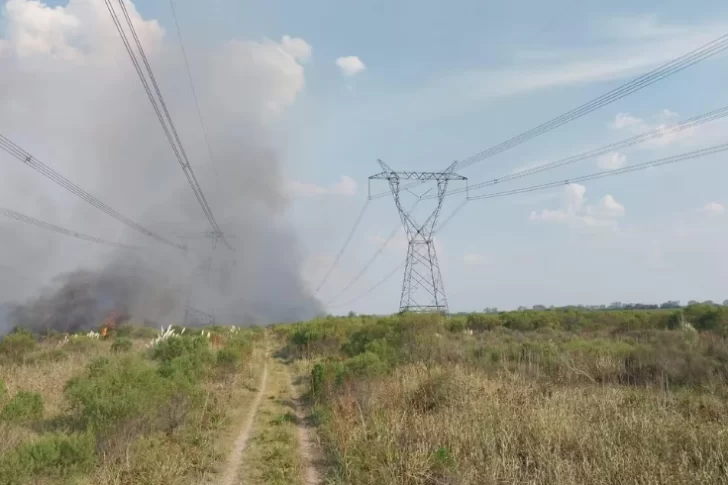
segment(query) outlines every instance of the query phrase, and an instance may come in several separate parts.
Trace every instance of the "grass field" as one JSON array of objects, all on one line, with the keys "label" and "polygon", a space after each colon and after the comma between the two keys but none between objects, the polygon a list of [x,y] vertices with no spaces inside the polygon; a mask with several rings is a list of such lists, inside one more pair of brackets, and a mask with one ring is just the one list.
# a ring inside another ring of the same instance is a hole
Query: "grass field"
[{"label": "grass field", "polygon": [[572,311],[520,312],[447,318],[428,316],[330,318],[302,324],[275,327],[278,335],[287,342],[287,355],[300,360],[310,383],[310,397],[328,462],[328,481],[343,484],[671,484],[728,483],[728,343],[724,337],[728,314],[724,309],[699,307],[678,311],[582,312]]},{"label": "grass field", "polygon": [[261,348],[264,333],[260,330],[208,329],[206,333],[192,331],[150,344],[157,332],[147,328],[121,327],[104,340],[94,336],[53,336],[40,339],[22,331],[5,336],[0,343],[0,484],[55,483],[92,484],[162,484],[201,483],[221,466],[234,438],[233,428],[241,421],[245,403],[254,394],[264,354]]},{"label": "grass field", "polygon": [[163,339],[153,329],[129,326],[117,328],[106,339],[93,335],[41,337],[18,330],[0,340],[0,485],[33,484],[51,485],[194,484],[216,485],[347,484],[439,485],[446,484],[600,484],[728,484],[728,309],[702,304],[680,310],[598,311],[556,310],[451,316],[427,315],[328,317],[308,322],[273,326],[270,330],[221,327],[180,330]]}]

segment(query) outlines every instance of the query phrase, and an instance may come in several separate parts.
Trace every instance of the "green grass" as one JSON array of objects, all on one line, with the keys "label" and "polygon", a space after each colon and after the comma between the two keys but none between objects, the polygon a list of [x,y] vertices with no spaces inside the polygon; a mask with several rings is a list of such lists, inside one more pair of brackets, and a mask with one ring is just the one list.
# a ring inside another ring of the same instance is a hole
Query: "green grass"
[{"label": "green grass", "polygon": [[240,474],[244,481],[256,485],[294,485],[302,483],[302,466],[297,431],[297,419],[293,411],[292,390],[288,381],[288,375],[282,363],[274,360],[270,365],[269,378],[267,392],[258,412],[252,434],[252,438],[245,455]]},{"label": "green grass", "polygon": [[667,484],[724,483],[728,476],[728,346],[725,336],[726,310],[701,306],[677,313],[673,310],[608,312],[568,311],[518,312],[445,318],[433,315],[390,317],[328,318],[305,323],[275,327],[275,332],[287,341],[286,353],[294,358],[315,359],[309,377],[309,394],[329,463],[328,478],[332,483],[425,485],[446,484]]},{"label": "green grass", "polygon": [[214,348],[206,337],[195,335],[174,337],[151,348],[145,347],[149,340],[136,338],[145,333],[126,326],[122,332],[105,341],[81,336],[46,336],[43,340],[20,330],[0,340],[0,356],[7,364],[0,368],[0,485],[33,483],[56,484],[66,483],[123,484],[151,483],[162,484],[195,483],[212,472],[225,456],[218,439],[229,422],[229,411],[235,407],[236,390],[247,382],[253,350],[263,335],[259,332],[244,331],[219,337]]}]

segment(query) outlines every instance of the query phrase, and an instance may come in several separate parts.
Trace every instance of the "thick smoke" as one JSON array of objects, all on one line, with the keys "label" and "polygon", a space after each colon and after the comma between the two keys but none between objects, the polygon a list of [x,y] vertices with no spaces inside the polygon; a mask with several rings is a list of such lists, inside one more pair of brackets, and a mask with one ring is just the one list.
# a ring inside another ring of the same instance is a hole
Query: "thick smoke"
[{"label": "thick smoke", "polygon": [[212,152],[211,164],[176,37],[164,31],[156,21],[141,18],[130,2],[128,8],[161,87],[196,174],[216,218],[235,249],[235,253],[203,236],[210,228],[168,144],[102,0],[72,0],[64,7],[49,7],[31,0],[9,0],[0,11],[0,132],[120,212],[165,237],[188,244],[187,253],[160,244],[132,230],[71,195],[0,150],[0,206],[101,238],[145,246],[141,251],[130,251],[95,245],[10,221],[0,220],[0,302],[21,302],[20,310],[7,303],[0,305],[0,332],[17,323],[68,330],[97,326],[110,307],[161,323],[180,322],[188,306],[213,314],[223,323],[265,323],[309,318],[323,309],[301,277],[301,256],[285,215],[290,201],[284,191],[285,143],[280,128],[304,85],[304,64],[311,50],[304,40],[285,37],[279,42],[231,40],[209,49],[186,44]]}]

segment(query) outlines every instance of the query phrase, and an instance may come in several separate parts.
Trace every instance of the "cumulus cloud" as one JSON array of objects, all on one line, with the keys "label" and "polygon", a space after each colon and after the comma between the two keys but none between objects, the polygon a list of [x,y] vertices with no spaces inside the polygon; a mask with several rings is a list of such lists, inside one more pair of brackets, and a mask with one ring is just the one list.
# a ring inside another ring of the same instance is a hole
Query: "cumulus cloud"
[{"label": "cumulus cloud", "polygon": [[[615,130],[626,132],[629,134],[636,135],[658,130],[663,130],[674,124],[678,121],[678,114],[668,109],[664,109],[646,119],[634,116],[628,113],[618,113],[613,121],[609,123],[609,127]],[[658,137],[647,141],[644,146],[655,148],[665,147],[685,140],[695,136],[699,132],[697,127],[691,127],[677,132],[669,133],[665,133]]]},{"label": "cumulus cloud", "polygon": [[613,152],[600,156],[597,160],[597,165],[601,168],[607,170],[613,170],[618,169],[624,167],[627,163],[627,158],[624,154],[617,152]]},{"label": "cumulus cloud", "polygon": [[704,213],[716,215],[721,215],[725,213],[725,207],[723,204],[716,202],[711,202],[703,206],[699,211]]},{"label": "cumulus cloud", "polygon": [[[158,280],[174,286],[175,304],[145,311],[151,317],[179,323],[188,296],[192,305],[215,311],[226,321],[261,323],[306,318],[322,308],[300,276],[302,260],[296,239],[285,217],[289,199],[285,178],[284,141],[274,137],[274,125],[296,101],[306,82],[302,62],[311,56],[311,48],[304,40],[285,36],[279,41],[230,39],[210,49],[190,42],[187,48],[214,157],[214,167],[209,163],[191,92],[180,87],[179,79],[185,76],[176,38],[168,38],[157,21],[143,18],[131,2],[126,5],[203,190],[218,221],[238,249],[234,256],[218,247],[210,256],[210,241],[203,238],[186,240],[190,248],[186,257],[126,228],[0,151],[0,206],[95,236],[147,246],[138,265],[126,254],[12,222],[0,224],[0,264],[21,268],[28,281],[0,277],[0,296],[20,302],[37,297],[42,287],[56,288],[72,280],[58,274],[75,274],[80,269],[104,273],[131,265],[136,269],[152,267],[161,277],[145,285],[133,284],[144,301],[158,289]],[[183,176],[102,0],[70,0],[63,6],[52,7],[35,0],[8,0],[0,10],[0,132],[129,218],[173,240],[180,230],[197,235],[210,227]],[[211,270],[212,285],[203,282]]]},{"label": "cumulus cloud", "polygon": [[305,40],[298,38],[293,38],[287,35],[284,35],[281,42],[282,49],[287,53],[303,63],[311,57],[312,48]]},{"label": "cumulus cloud", "polygon": [[329,196],[354,196],[357,191],[357,182],[350,177],[346,176],[342,176],[340,181],[328,187],[310,183],[306,183],[298,181],[292,181],[288,183],[288,190],[293,196],[302,197]]},{"label": "cumulus cloud", "polygon": [[340,69],[343,75],[348,76],[353,76],[366,69],[365,64],[360,60],[358,56],[347,56],[343,57],[336,58],[336,64]]},{"label": "cumulus cloud", "polygon": [[562,195],[561,208],[557,209],[543,209],[539,211],[533,211],[530,215],[530,220],[537,221],[559,223],[565,223],[575,226],[600,228],[604,227],[617,229],[617,218],[624,216],[625,212],[625,207],[614,199],[612,195],[605,195],[595,204],[588,204],[586,197],[586,187],[579,184],[570,184],[565,187]]}]

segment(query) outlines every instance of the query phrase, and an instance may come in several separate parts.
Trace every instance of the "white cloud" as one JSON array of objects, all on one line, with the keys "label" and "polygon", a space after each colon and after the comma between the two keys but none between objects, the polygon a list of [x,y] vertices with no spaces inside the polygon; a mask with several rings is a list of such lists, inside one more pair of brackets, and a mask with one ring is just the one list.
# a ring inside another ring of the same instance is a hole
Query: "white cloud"
[{"label": "white cloud", "polygon": [[[608,124],[610,128],[620,131],[625,131],[632,135],[636,135],[657,130],[663,130],[676,123],[679,116],[678,114],[668,109],[663,109],[654,115],[648,120],[634,116],[628,113],[618,113],[613,121]],[[661,136],[651,139],[644,143],[645,146],[655,148],[663,147],[694,138],[699,131],[695,126],[675,132],[669,133],[663,133]]]},{"label": "white cloud", "polygon": [[282,49],[287,53],[295,58],[299,61],[304,62],[311,58],[312,48],[305,40],[298,38],[292,38],[287,35],[283,35],[281,43]]},{"label": "white cloud", "polygon": [[597,160],[597,165],[601,168],[607,170],[613,170],[621,168],[625,166],[627,162],[627,158],[624,154],[617,152],[613,152],[600,156]]},{"label": "white cloud", "polygon": [[613,196],[609,195],[605,195],[595,206],[587,206],[586,211],[591,216],[602,218],[612,218],[624,216],[625,212],[624,206],[615,200]]},{"label": "white cloud", "polygon": [[344,57],[340,57],[336,59],[336,64],[340,69],[342,73],[346,76],[353,76],[366,69],[365,64],[356,56],[346,56]]},{"label": "white cloud", "polygon": [[[477,109],[477,103],[486,102],[499,98],[553,88],[573,86],[596,82],[613,81],[637,76],[665,63],[724,34],[728,27],[725,23],[718,22],[696,28],[692,26],[655,26],[644,29],[637,39],[630,31],[633,26],[621,18],[607,25],[602,21],[590,27],[590,31],[604,30],[606,40],[595,47],[544,50],[535,52],[516,52],[511,55],[517,61],[507,67],[465,70],[446,75],[434,80],[404,99],[406,110],[420,116],[433,116]],[[387,101],[386,111],[391,112],[391,101]]]},{"label": "white cloud", "polygon": [[478,253],[466,253],[463,257],[463,263],[466,265],[485,265],[488,263],[488,259],[482,254]]},{"label": "white cloud", "polygon": [[587,204],[585,194],[587,189],[581,184],[570,184],[565,187],[562,197],[562,207],[558,209],[543,209],[539,211],[533,211],[530,215],[530,220],[537,221],[569,224],[575,226],[600,228],[605,227],[613,229],[617,228],[616,218],[624,216],[625,208],[610,195],[605,195],[595,204]]},{"label": "white cloud", "polygon": [[305,197],[328,196],[352,196],[356,194],[357,190],[357,182],[350,177],[346,176],[342,176],[339,182],[328,187],[322,186],[315,184],[296,181],[292,181],[288,183],[288,189],[294,196]]},{"label": "white cloud", "polygon": [[640,129],[640,132],[645,126],[645,122],[643,119],[635,117],[627,113],[618,113],[615,118],[614,122],[611,123],[611,126],[616,129],[622,129],[635,127]]},{"label": "white cloud", "polygon": [[716,215],[721,215],[725,213],[725,207],[723,204],[716,202],[710,202],[700,209],[698,210],[701,212]]}]

